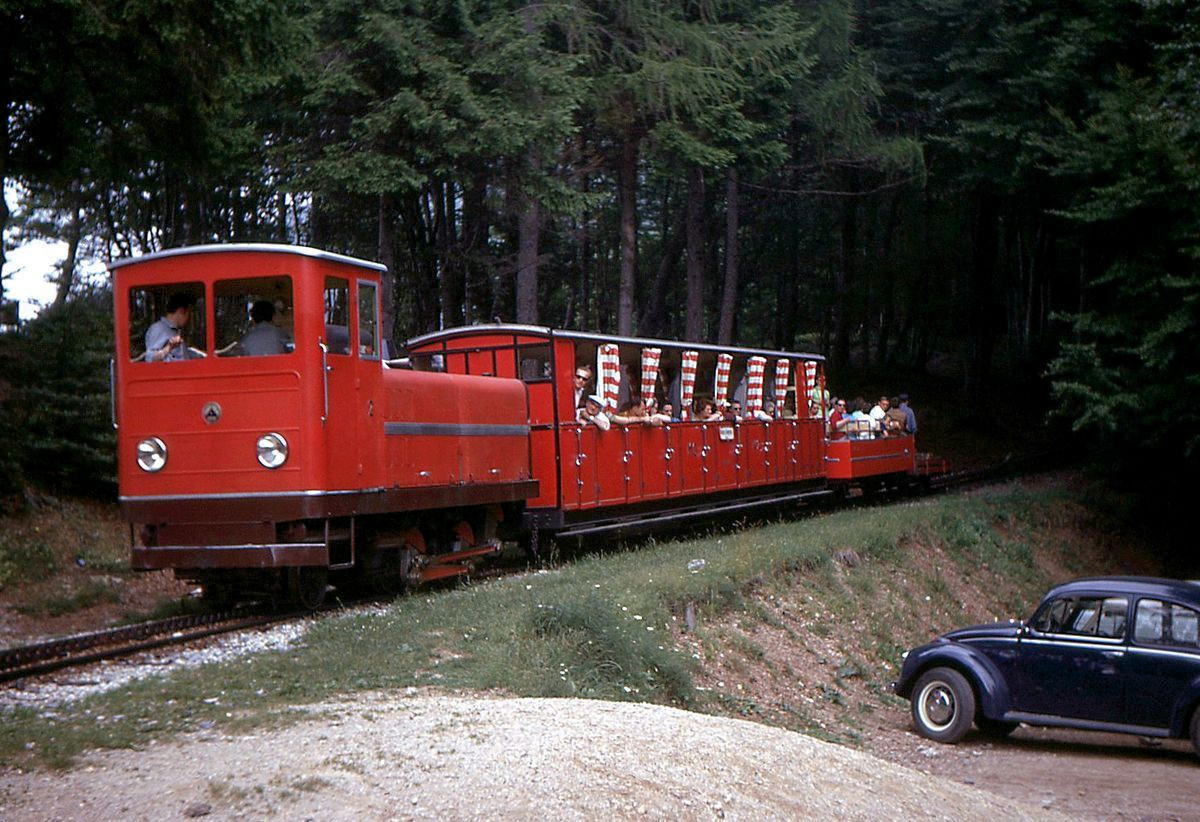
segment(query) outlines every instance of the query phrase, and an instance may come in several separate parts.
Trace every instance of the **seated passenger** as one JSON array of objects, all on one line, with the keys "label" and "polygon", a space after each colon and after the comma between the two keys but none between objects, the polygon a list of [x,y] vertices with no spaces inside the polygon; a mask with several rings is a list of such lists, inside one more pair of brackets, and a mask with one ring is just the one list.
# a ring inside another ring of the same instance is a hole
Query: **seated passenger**
[{"label": "seated passenger", "polygon": [[286,352],[289,341],[283,331],[272,323],[275,313],[275,308],[272,302],[265,300],[258,300],[253,303],[250,314],[252,322],[252,326],[239,342],[240,353],[245,356],[261,356],[282,354]]},{"label": "seated passenger", "polygon": [[909,405],[909,396],[906,392],[899,395],[899,407],[905,414],[906,421],[904,430],[906,434],[915,435],[917,428],[915,414]]},{"label": "seated passenger", "polygon": [[762,408],[757,409],[748,416],[759,421],[769,422],[775,419],[775,403],[770,400],[766,400]]},{"label": "seated passenger", "polygon": [[906,433],[906,416],[905,412],[896,402],[892,402],[886,412],[884,423],[886,432],[888,436],[899,436]]},{"label": "seated passenger", "polygon": [[886,436],[886,426],[885,422],[887,412],[890,406],[890,400],[886,395],[880,397],[877,403],[871,409],[869,413],[870,417],[878,424],[880,432]]},{"label": "seated passenger", "polygon": [[847,432],[851,434],[852,438],[861,439],[871,439],[881,432],[882,428],[880,423],[872,418],[868,410],[869,406],[861,396],[855,399],[854,408],[850,416],[850,423],[846,428]]},{"label": "seated passenger", "polygon": [[661,407],[662,409],[661,413],[672,422],[680,422],[681,420],[674,410],[674,404],[671,402],[664,402]]},{"label": "seated passenger", "polygon": [[622,425],[637,425],[641,424],[658,426],[671,421],[669,417],[661,414],[652,414],[647,408],[644,402],[639,395],[634,394],[626,405],[615,414],[609,416],[611,421]]},{"label": "seated passenger", "polygon": [[583,406],[577,410],[576,421],[585,424],[591,423],[602,430],[610,430],[611,424],[608,416],[603,410],[603,399],[594,394],[587,397]]},{"label": "seated passenger", "polygon": [[726,409],[722,417],[726,422],[740,423],[742,415],[742,407],[740,401],[734,400],[726,406]]},{"label": "seated passenger", "polygon": [[584,405],[591,384],[593,371],[589,365],[584,364],[576,367],[573,379],[574,403],[574,407],[579,408]]},{"label": "seated passenger", "polygon": [[849,420],[849,416],[845,400],[840,398],[835,398],[828,420],[828,436],[830,440],[846,439],[846,425]]},{"label": "seated passenger", "polygon": [[697,411],[695,419],[702,422],[714,422],[722,419],[722,415],[716,411],[716,407],[714,401],[710,399],[705,399],[697,404]]}]

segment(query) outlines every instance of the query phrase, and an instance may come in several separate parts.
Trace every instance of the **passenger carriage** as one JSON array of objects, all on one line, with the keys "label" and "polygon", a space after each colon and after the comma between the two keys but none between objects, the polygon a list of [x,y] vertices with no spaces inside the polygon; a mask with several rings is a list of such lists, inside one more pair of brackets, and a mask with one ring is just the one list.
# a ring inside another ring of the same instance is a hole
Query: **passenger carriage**
[{"label": "passenger carriage", "polygon": [[[564,538],[639,528],[826,495],[823,358],[818,355],[602,335],[523,325],[487,325],[443,330],[410,340],[407,345],[415,369],[445,370],[450,373],[517,377],[524,380],[529,397],[532,464],[541,491],[526,503],[525,524],[533,539],[547,532]],[[676,418],[658,425],[614,423],[607,431],[576,420],[577,402],[572,377],[583,365],[592,369],[593,381],[586,393],[599,393],[608,412],[617,414],[630,396],[641,396],[654,412],[671,404]],[[769,402],[778,409],[773,419],[699,420],[693,408],[702,399],[740,401],[746,414],[762,410]]]}]

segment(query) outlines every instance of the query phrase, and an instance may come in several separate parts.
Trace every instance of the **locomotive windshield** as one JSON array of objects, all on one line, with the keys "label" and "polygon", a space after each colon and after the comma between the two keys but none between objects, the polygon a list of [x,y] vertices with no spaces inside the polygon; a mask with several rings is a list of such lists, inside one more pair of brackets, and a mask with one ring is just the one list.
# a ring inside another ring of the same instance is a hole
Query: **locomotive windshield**
[{"label": "locomotive windshield", "polygon": [[[212,287],[212,316],[208,311],[209,302],[203,282],[189,282],[132,288],[129,293],[129,324],[130,356],[133,361],[168,361],[203,358],[213,355],[220,357],[283,355],[294,350],[293,280],[288,276],[278,276],[217,280]],[[215,350],[209,348],[207,330],[210,321],[215,329]]]}]

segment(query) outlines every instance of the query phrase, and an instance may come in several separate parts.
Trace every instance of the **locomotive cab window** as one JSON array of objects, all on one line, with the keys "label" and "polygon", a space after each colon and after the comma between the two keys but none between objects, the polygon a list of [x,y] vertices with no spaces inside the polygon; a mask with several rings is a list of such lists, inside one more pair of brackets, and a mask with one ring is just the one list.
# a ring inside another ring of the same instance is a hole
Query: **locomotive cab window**
[{"label": "locomotive cab window", "polygon": [[294,316],[291,278],[287,276],[218,280],[214,285],[214,323],[218,356],[266,356],[287,354],[294,350]]},{"label": "locomotive cab window", "polygon": [[131,288],[129,292],[129,321],[128,334],[130,359],[135,362],[166,362],[207,357],[206,306],[204,286],[199,282],[181,283]]},{"label": "locomotive cab window", "polygon": [[359,352],[361,357],[367,359],[378,359],[380,355],[380,345],[377,335],[379,325],[378,316],[377,288],[375,284],[361,280],[358,282]]},{"label": "locomotive cab window", "polygon": [[325,279],[324,296],[324,316],[325,330],[324,341],[328,348],[329,353],[346,355],[350,353],[350,306],[349,283],[346,279],[330,276]]}]

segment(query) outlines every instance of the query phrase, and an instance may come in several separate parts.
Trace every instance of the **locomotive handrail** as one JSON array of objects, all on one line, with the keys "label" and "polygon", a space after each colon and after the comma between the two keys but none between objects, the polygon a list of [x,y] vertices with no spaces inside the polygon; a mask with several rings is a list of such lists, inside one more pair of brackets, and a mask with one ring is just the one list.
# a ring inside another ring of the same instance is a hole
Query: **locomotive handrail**
[{"label": "locomotive handrail", "polygon": [[117,392],[115,379],[115,358],[110,358],[109,362],[110,380],[110,414],[112,426],[115,432],[118,428],[116,402]]},{"label": "locomotive handrail", "polygon": [[318,346],[322,353],[322,369],[324,405],[323,414],[321,418],[321,423],[323,427],[325,426],[329,415],[329,387],[327,375],[329,371],[328,360],[328,345],[323,341],[319,341]]}]

